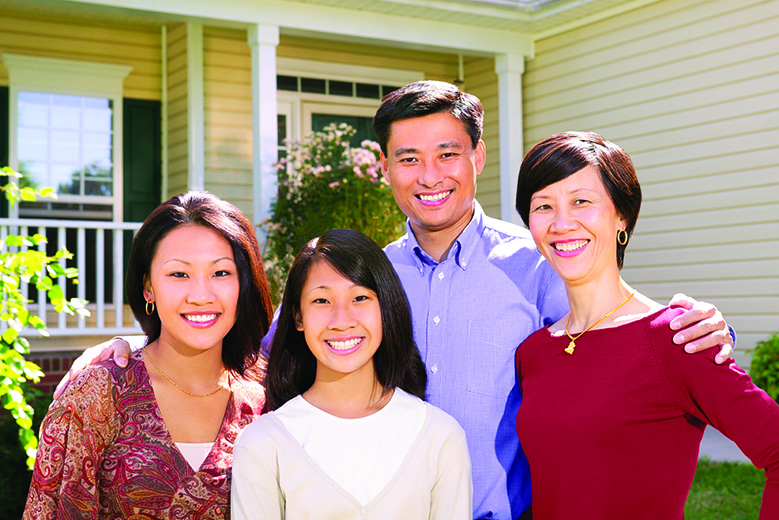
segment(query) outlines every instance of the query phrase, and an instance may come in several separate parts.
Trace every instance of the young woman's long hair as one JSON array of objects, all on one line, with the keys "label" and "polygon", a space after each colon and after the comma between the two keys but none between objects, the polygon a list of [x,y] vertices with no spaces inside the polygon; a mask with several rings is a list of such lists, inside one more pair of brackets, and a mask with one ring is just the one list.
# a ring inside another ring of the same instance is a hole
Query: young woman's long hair
[{"label": "young woman's long hair", "polygon": [[267,279],[256,236],[248,219],[233,205],[208,192],[191,191],[173,197],[156,208],[147,218],[133,240],[126,276],[126,290],[129,304],[149,341],[154,341],[160,336],[161,322],[158,313],[146,314],[145,309],[144,285],[159,243],[170,231],[184,224],[196,224],[212,229],[225,239],[231,246],[239,277],[240,288],[237,309],[236,322],[223,340],[222,357],[225,367],[242,376],[246,369],[255,365],[260,357],[260,341],[269,329],[272,315],[272,307]]},{"label": "young woman's long hair", "polygon": [[343,229],[329,231],[305,245],[297,255],[290,270],[283,296],[266,372],[266,411],[275,410],[291,399],[307,391],[315,381],[317,360],[308,348],[303,331],[297,331],[295,318],[300,311],[301,294],[312,266],[318,262],[326,262],[342,275],[357,285],[368,288],[376,293],[381,310],[382,328],[382,341],[372,359],[377,379],[385,393],[397,387],[424,400],[427,377],[426,371],[414,341],[410,309],[404,289],[393,267],[379,246],[369,238],[359,232]]}]

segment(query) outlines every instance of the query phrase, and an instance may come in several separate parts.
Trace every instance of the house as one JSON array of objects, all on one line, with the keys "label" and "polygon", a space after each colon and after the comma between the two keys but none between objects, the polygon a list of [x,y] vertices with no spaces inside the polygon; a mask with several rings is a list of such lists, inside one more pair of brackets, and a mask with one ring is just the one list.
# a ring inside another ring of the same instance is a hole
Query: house
[{"label": "house", "polygon": [[[625,268],[625,278],[652,297],[665,302],[678,290],[716,304],[739,333],[737,359],[748,365],[747,350],[779,328],[779,53],[779,0],[224,0],[218,3],[195,0],[0,0],[0,163],[28,171],[33,182],[57,187],[60,200],[13,207],[2,228],[46,229],[52,245],[64,244],[74,252],[84,280],[74,295],[88,297],[93,316],[84,321],[48,316],[52,339],[34,341],[33,356],[54,374],[72,353],[115,334],[137,330],[123,302],[122,271],[132,232],[159,201],[190,188],[205,188],[235,203],[258,225],[266,218],[275,190],[273,164],[284,151],[284,141],[335,121],[347,121],[369,138],[369,122],[384,92],[418,79],[450,80],[482,99],[486,112],[484,137],[489,159],[480,180],[478,197],[488,214],[518,223],[513,207],[515,175],[525,150],[541,138],[560,130],[594,130],[625,147],[635,161],[646,199]],[[44,308],[33,294],[34,309]]]}]

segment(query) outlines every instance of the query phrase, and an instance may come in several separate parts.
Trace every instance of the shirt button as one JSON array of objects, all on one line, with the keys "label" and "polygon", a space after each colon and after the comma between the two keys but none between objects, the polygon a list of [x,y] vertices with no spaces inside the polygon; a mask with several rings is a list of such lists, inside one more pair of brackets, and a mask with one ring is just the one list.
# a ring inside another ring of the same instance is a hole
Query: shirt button
[{"label": "shirt button", "polygon": [[365,516],[366,512],[365,509],[360,509],[360,514],[361,516]]},{"label": "shirt button", "polygon": [[432,373],[434,374],[437,373],[438,367],[437,369],[437,364],[435,364],[430,367],[431,374]]},{"label": "shirt button", "polygon": [[439,280],[443,280],[444,276],[445,276],[443,272],[440,272],[438,275]]},{"label": "shirt button", "polygon": [[440,320],[441,319],[437,316],[436,315],[433,319],[434,324],[439,324]]}]

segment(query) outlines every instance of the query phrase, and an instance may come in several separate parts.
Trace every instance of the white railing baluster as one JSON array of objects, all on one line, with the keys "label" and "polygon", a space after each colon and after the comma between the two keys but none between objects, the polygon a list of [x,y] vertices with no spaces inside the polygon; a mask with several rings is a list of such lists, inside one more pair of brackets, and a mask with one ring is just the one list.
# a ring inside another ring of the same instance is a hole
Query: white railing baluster
[{"label": "white railing baluster", "polygon": [[[57,227],[57,250],[60,250],[66,246],[66,229],[63,227]],[[58,329],[64,330],[66,327],[66,313],[58,313]],[[67,287],[66,286],[66,276],[62,276],[58,278],[58,283],[64,294],[66,294]],[[60,258],[58,262],[63,269],[66,267],[66,258]]]},{"label": "white railing baluster", "polygon": [[[47,323],[47,292],[44,290],[37,290],[39,315],[45,326]],[[46,255],[46,243],[40,243],[37,250]],[[37,233],[46,237],[46,229],[43,227],[38,227]],[[45,277],[48,275],[46,267],[44,266],[40,274],[41,277]]]},{"label": "white railing baluster", "polygon": [[104,229],[98,229],[96,232],[96,252],[95,256],[96,290],[96,326],[99,328],[105,328],[105,236]]},{"label": "white railing baluster", "polygon": [[[86,248],[85,227],[77,227],[77,246],[76,259],[79,278],[77,293],[80,300],[86,300]],[[84,317],[79,315],[77,323],[77,328],[80,330],[86,330],[86,322]]]},{"label": "white railing baluster", "polygon": [[123,285],[123,234],[122,230],[114,230],[113,252],[113,297],[115,312],[115,327],[120,328],[123,326],[123,314],[124,314],[122,293]]}]

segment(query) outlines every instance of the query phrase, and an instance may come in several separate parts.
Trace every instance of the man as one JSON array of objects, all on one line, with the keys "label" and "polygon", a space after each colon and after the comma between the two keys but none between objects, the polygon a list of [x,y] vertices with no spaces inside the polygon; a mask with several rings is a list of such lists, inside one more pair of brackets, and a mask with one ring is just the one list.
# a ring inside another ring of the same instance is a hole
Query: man
[{"label": "man", "polygon": [[[514,373],[514,351],[532,332],[557,320],[568,311],[562,282],[538,253],[527,229],[487,217],[475,199],[476,180],[486,161],[486,149],[481,139],[483,110],[478,99],[447,83],[426,81],[407,85],[385,97],[372,123],[381,148],[381,171],[391,186],[397,204],[408,218],[406,235],[384,248],[407,292],[412,311],[416,341],[428,370],[428,400],[456,418],[465,430],[473,467],[474,519],[531,519],[529,468],[516,436],[515,421],[521,398]],[[673,323],[678,329],[699,322],[676,335],[679,344],[701,336],[706,336],[684,347],[691,352],[721,344],[720,363],[730,355],[733,341],[721,316],[713,306],[680,299],[692,310]],[[109,358],[111,350],[97,346],[82,358]],[[116,352],[117,363],[126,363],[127,349]],[[74,365],[73,375],[84,365],[81,357]]]}]

